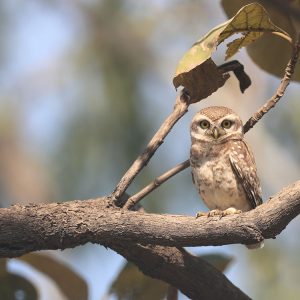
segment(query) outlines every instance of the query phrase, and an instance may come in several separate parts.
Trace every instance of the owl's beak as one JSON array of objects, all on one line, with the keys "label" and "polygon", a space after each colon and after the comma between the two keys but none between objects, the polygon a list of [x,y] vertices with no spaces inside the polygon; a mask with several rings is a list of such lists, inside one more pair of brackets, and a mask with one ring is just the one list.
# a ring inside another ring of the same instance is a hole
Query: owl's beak
[{"label": "owl's beak", "polygon": [[216,127],[215,126],[212,130],[211,134],[214,138],[215,139],[219,138],[221,135],[221,134],[218,128]]}]

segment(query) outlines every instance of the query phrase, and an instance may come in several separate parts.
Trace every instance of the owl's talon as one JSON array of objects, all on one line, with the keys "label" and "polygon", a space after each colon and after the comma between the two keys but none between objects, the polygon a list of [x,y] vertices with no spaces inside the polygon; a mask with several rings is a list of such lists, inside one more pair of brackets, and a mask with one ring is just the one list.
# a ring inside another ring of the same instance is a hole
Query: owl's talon
[{"label": "owl's talon", "polygon": [[197,212],[196,217],[196,219],[203,216],[208,216],[208,213],[206,212]]},{"label": "owl's talon", "polygon": [[222,217],[223,215],[223,211],[222,211],[218,209],[216,209],[209,211],[209,212],[207,216],[210,217],[218,216]]},{"label": "owl's talon", "polygon": [[220,220],[223,217],[230,215],[238,214],[242,213],[242,211],[237,209],[233,207],[231,207],[223,211],[218,209],[215,209],[208,212],[199,212],[196,214],[196,218],[202,217],[203,216],[210,217],[214,217],[218,216]]},{"label": "owl's talon", "polygon": [[242,213],[242,211],[237,209],[233,207],[231,207],[227,209],[222,212],[222,216],[224,216],[238,214]]}]

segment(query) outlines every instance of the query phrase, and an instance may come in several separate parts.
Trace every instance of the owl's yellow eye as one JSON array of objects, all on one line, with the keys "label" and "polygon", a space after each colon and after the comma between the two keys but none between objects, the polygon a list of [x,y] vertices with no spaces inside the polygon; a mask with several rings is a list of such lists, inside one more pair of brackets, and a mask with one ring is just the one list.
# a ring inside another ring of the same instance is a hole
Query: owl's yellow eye
[{"label": "owl's yellow eye", "polygon": [[229,129],[233,124],[234,123],[230,120],[224,120],[221,125],[224,129]]},{"label": "owl's yellow eye", "polygon": [[209,121],[205,120],[202,120],[199,124],[202,129],[207,129],[211,126],[210,125]]}]

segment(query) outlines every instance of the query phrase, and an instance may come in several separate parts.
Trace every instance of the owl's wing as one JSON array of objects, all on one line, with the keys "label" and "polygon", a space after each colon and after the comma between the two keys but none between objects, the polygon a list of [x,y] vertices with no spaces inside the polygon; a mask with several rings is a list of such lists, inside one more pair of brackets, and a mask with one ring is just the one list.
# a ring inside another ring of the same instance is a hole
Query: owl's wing
[{"label": "owl's wing", "polygon": [[242,141],[234,141],[231,146],[231,150],[229,156],[230,162],[234,172],[239,179],[241,183],[249,201],[253,209],[254,208],[262,203],[261,189],[259,179],[257,175],[257,171],[256,166],[253,155],[246,142],[241,140]]}]

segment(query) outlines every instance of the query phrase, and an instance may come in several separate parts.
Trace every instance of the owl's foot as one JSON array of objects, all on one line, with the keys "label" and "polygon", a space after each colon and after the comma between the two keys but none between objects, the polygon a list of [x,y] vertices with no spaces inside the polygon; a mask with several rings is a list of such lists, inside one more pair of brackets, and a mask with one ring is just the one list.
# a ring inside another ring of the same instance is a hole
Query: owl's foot
[{"label": "owl's foot", "polygon": [[220,219],[223,215],[223,211],[218,209],[215,209],[208,212],[208,217],[220,216]]},{"label": "owl's foot", "polygon": [[196,218],[198,218],[204,216],[208,217],[208,212],[197,212],[196,214]]},{"label": "owl's foot", "polygon": [[229,208],[223,211],[218,209],[215,209],[208,212],[199,212],[196,214],[196,218],[203,216],[210,217],[219,216],[221,218],[228,215],[238,214],[242,212],[241,210],[237,210],[236,208],[232,207]]},{"label": "owl's foot", "polygon": [[223,215],[222,216],[232,215],[234,214],[238,214],[242,213],[242,211],[237,209],[233,207],[231,207],[223,211]]},{"label": "owl's foot", "polygon": [[223,212],[224,211],[222,211],[218,209],[214,209],[216,210],[212,210],[208,212],[199,212],[196,214],[196,218],[204,216],[209,217],[217,216],[221,216]]}]

